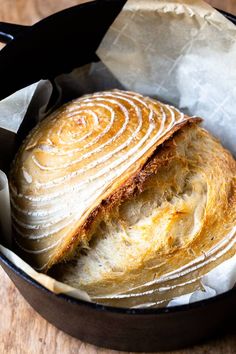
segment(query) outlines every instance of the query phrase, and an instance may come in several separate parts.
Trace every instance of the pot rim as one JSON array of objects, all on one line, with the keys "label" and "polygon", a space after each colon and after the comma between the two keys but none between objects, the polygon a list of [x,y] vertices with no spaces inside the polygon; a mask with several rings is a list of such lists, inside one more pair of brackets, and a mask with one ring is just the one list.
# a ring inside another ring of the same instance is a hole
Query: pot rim
[{"label": "pot rim", "polygon": [[151,308],[133,308],[115,307],[87,301],[77,299],[69,295],[61,293],[57,294],[52,291],[48,289],[32,278],[26,273],[21,269],[15,265],[5,256],[0,252],[0,259],[5,266],[11,269],[14,273],[25,281],[41,290],[42,292],[50,294],[52,296],[58,297],[66,301],[71,303],[88,307],[95,310],[114,313],[129,315],[162,315],[172,313],[183,312],[191,310],[195,310],[201,307],[204,307],[215,302],[221,301],[223,299],[232,296],[236,296],[236,287],[233,288],[223,293],[217,295],[210,298],[183,305],[178,305],[169,307]]}]

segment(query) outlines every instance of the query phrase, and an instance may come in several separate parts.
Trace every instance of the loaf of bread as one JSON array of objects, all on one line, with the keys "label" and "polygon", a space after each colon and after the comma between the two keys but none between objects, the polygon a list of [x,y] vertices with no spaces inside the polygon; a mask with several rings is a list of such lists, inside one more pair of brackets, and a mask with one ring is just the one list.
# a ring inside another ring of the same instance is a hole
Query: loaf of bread
[{"label": "loaf of bread", "polygon": [[84,96],[63,106],[36,126],[23,143],[14,161],[10,175],[10,183],[15,244],[22,257],[39,270],[53,274],[56,278],[70,285],[87,291],[96,301],[117,306],[141,306],[148,303],[155,305],[182,293],[199,285],[199,277],[235,253],[236,199],[236,162],[228,151],[206,131],[199,126],[200,118],[186,116],[173,107],[135,93],[116,90]]}]

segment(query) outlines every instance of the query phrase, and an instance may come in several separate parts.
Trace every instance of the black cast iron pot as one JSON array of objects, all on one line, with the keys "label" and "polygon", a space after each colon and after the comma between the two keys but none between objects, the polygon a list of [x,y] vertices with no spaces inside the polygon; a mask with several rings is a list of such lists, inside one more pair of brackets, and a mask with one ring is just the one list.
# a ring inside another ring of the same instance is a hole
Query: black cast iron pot
[{"label": "black cast iron pot", "polygon": [[[0,264],[25,298],[37,312],[58,328],[75,337],[98,346],[127,351],[147,351],[170,350],[192,345],[222,331],[226,324],[233,322],[236,314],[236,288],[213,298],[188,305],[157,309],[132,309],[114,308],[76,300],[69,296],[63,295],[56,295],[39,284],[14,265],[0,253]],[[59,74],[71,71],[74,68],[98,60],[95,54],[97,48],[107,30],[121,10],[126,0],[97,0],[62,11],[41,21],[30,27],[0,23],[0,40],[8,44],[0,53],[0,99],[4,98],[17,90],[41,79],[52,79]],[[222,13],[230,20],[236,24],[236,18],[230,14]]]}]

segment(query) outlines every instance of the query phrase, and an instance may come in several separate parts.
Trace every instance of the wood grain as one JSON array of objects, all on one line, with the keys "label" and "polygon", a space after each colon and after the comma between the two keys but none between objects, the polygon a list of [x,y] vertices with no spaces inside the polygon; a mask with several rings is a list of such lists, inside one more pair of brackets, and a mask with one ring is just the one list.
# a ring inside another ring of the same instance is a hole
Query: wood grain
[{"label": "wood grain", "polygon": [[[77,353],[86,354],[107,354],[118,353],[108,350],[100,349],[82,342],[71,337],[58,330],[43,319],[28,305],[8,278],[1,268],[0,271],[0,340],[0,354],[47,354],[45,353],[53,354],[73,354]],[[0,0],[0,21],[14,22],[29,25],[48,15],[60,10],[83,2],[78,0],[59,0],[55,1],[43,0]],[[236,327],[222,337],[193,348],[174,352],[176,354],[200,354],[204,353],[215,354],[232,354],[236,353]],[[236,0],[208,0],[213,6],[224,9],[226,11],[236,14]]]},{"label": "wood grain", "polygon": [[229,13],[235,14],[236,16],[236,1],[234,0],[208,0],[205,2],[207,2],[216,8],[221,9]]}]

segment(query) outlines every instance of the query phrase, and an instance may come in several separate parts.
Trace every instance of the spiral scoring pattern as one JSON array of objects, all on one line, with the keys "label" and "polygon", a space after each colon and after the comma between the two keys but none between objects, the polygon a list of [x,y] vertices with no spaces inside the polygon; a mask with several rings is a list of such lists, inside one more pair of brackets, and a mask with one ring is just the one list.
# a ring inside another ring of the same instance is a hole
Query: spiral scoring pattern
[{"label": "spiral scoring pattern", "polygon": [[158,144],[162,142],[167,133],[172,131],[175,126],[189,119],[172,106],[166,105],[132,92],[114,90],[110,92],[103,92],[85,96],[63,106],[39,124],[28,137],[19,152],[12,168],[10,180],[13,222],[16,233],[16,242],[27,258],[34,261],[33,265],[38,269],[43,270],[51,264],[61,248],[69,244],[79,226],[86,218],[93,209],[116,183],[131,175],[140,165],[136,163],[146,160]]}]

